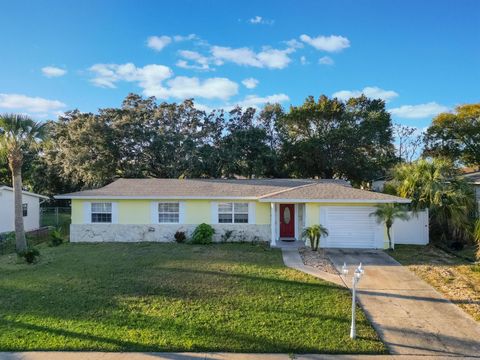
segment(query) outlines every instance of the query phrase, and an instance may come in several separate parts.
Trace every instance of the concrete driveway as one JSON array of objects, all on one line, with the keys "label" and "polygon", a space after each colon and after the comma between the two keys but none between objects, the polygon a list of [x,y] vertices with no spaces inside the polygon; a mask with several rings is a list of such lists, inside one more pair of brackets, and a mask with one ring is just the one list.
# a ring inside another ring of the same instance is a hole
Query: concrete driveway
[{"label": "concrete driveway", "polygon": [[346,283],[351,288],[351,275],[355,267],[362,261],[365,269],[365,273],[358,286],[358,300],[375,328],[386,344],[392,354],[412,355],[463,356],[480,357],[480,325],[430,286],[382,251],[372,250],[330,249],[326,252],[336,267],[340,270],[344,262],[349,266],[349,275]]}]

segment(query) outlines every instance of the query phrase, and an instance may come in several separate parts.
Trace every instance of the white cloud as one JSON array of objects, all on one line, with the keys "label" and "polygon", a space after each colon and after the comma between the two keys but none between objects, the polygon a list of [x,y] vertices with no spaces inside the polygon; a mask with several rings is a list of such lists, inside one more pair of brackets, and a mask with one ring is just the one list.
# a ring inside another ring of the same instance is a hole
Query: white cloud
[{"label": "white cloud", "polygon": [[254,17],[249,19],[248,22],[252,24],[261,24],[272,25],[274,22],[274,20],[266,19],[258,15]]},{"label": "white cloud", "polygon": [[187,69],[210,70],[209,63],[209,59],[206,57],[195,51],[186,50],[182,50],[178,52],[182,58],[195,62],[197,64],[190,64],[185,60],[181,60],[177,61],[176,66]]},{"label": "white cloud", "polygon": [[179,76],[168,81],[167,82],[168,87],[159,87],[155,89],[145,89],[144,93],[148,96],[155,96],[159,98],[167,98],[172,97],[184,99],[184,98],[199,97],[209,99],[217,99],[226,100],[238,93],[238,84],[226,78],[209,78],[202,81],[196,77],[189,77]]},{"label": "white cloud", "polygon": [[332,65],[334,64],[334,60],[331,57],[327,56],[323,56],[325,57],[321,57],[318,62],[320,63],[318,64],[325,65]]},{"label": "white cloud", "polygon": [[350,47],[350,41],[345,37],[336,35],[326,36],[319,36],[313,38],[303,33],[300,37],[302,41],[312,46],[318,50],[329,52],[337,52],[349,47]]},{"label": "white cloud", "polygon": [[242,83],[246,88],[250,89],[254,89],[258,85],[259,81],[257,79],[253,78],[247,78],[242,81]]},{"label": "white cloud", "polygon": [[381,99],[387,102],[398,96],[398,93],[392,90],[385,90],[378,87],[366,87],[362,90],[344,90],[336,92],[331,95],[341,100],[348,100],[349,98],[361,96],[363,93],[366,97],[377,99]]},{"label": "white cloud", "polygon": [[12,94],[0,93],[0,108],[19,111],[18,110],[27,112],[36,113],[42,117],[46,117],[48,113],[52,113],[61,109],[66,106],[63,102],[56,100],[51,100],[39,97],[30,97],[25,95],[19,94]]},{"label": "white cloud", "polygon": [[245,47],[241,48],[235,48],[216,46],[212,46],[211,51],[214,59],[219,66],[226,61],[232,62],[238,65],[251,66],[260,68],[283,69],[292,61],[288,54],[296,51],[292,48],[281,50],[270,48],[265,48],[262,52],[256,53],[250,49]]},{"label": "white cloud", "polygon": [[405,105],[395,108],[389,109],[390,113],[394,116],[401,118],[416,119],[432,117],[442,112],[445,112],[449,110],[449,108],[445,106],[439,104],[435,102],[431,102],[422,104],[414,105]]},{"label": "white cloud", "polygon": [[309,63],[306,57],[305,56],[301,56],[300,59],[301,64],[303,65],[307,65]]},{"label": "white cloud", "polygon": [[269,103],[280,103],[291,100],[286,94],[281,93],[262,97],[255,95],[248,95],[242,100],[236,103],[238,105],[242,107],[249,107],[258,108],[262,105]]},{"label": "white cloud", "polygon": [[213,112],[212,111],[217,108],[215,108],[208,105],[196,102],[195,103],[195,108],[201,111],[205,111],[207,113]]},{"label": "white cloud", "polygon": [[185,36],[179,35],[175,35],[173,36],[173,40],[176,42],[189,41],[193,40],[197,40],[199,39],[197,35],[195,34],[190,34]]},{"label": "white cloud", "polygon": [[203,80],[193,77],[188,77],[180,76],[172,78],[173,74],[172,70],[168,67],[163,65],[152,64],[141,67],[137,67],[131,63],[124,64],[96,64],[88,69],[96,75],[91,81],[94,85],[109,88],[115,88],[117,83],[122,81],[135,83],[143,89],[143,94],[147,96],[155,96],[159,98],[166,99],[173,97],[182,99],[192,97],[199,97],[209,99],[215,98],[225,100],[238,93],[238,84],[226,78],[210,78]]},{"label": "white cloud", "polygon": [[150,36],[147,40],[147,46],[154,50],[158,52],[160,51],[172,42],[172,38],[164,35],[165,36]]},{"label": "white cloud", "polygon": [[295,39],[290,39],[292,40],[285,41],[285,44],[287,44],[289,48],[296,49],[303,48],[304,46],[305,45],[301,42]]},{"label": "white cloud", "polygon": [[163,81],[171,77],[173,73],[169,67],[162,65],[151,64],[143,67],[137,67],[133,63],[119,64],[96,64],[88,69],[96,75],[91,81],[95,85],[100,87],[115,88],[117,82],[121,81],[132,82],[137,82],[143,88],[148,88],[155,87]]},{"label": "white cloud", "polygon": [[41,70],[44,76],[51,78],[52,77],[60,77],[66,74],[67,72],[66,70],[58,67],[50,66],[45,66],[47,67],[43,67]]},{"label": "white cloud", "polygon": [[279,49],[267,49],[257,54],[258,58],[263,65],[268,68],[281,69],[285,68],[291,61],[290,57],[287,55],[294,51],[293,49],[277,50]]}]

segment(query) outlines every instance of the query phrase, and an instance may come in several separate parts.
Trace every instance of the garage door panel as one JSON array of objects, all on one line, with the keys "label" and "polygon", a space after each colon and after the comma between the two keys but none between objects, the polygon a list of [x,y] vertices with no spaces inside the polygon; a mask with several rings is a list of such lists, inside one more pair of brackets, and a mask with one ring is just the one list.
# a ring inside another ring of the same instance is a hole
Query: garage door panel
[{"label": "garage door panel", "polygon": [[329,231],[329,236],[323,239],[322,247],[355,248],[378,248],[378,238],[379,226],[370,214],[375,210],[371,207],[348,207],[340,206],[338,207],[321,207],[321,221],[322,225],[326,226]]}]

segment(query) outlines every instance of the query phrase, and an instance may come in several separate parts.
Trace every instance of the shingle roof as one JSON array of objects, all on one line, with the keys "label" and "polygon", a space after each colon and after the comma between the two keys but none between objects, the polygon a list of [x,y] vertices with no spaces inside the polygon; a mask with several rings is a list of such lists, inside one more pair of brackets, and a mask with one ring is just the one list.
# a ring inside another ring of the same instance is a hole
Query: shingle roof
[{"label": "shingle roof", "polygon": [[325,183],[323,184],[313,184],[293,189],[272,195],[264,196],[261,201],[303,200],[310,200],[312,199],[324,201],[353,201],[357,202],[366,201],[397,202],[411,202],[407,199],[382,193],[363,190],[351,187],[352,186],[335,183]]},{"label": "shingle roof", "polygon": [[475,171],[477,172],[467,173],[462,176],[468,181],[468,182],[476,184],[480,184],[480,171]]},{"label": "shingle roof", "polygon": [[352,188],[346,181],[330,179],[264,179],[242,180],[204,179],[118,179],[105,187],[56,196],[59,199],[86,198],[190,198],[226,198],[277,199],[286,198],[290,199],[297,198],[313,199],[376,200],[393,201],[406,200],[389,195],[362,190]]}]

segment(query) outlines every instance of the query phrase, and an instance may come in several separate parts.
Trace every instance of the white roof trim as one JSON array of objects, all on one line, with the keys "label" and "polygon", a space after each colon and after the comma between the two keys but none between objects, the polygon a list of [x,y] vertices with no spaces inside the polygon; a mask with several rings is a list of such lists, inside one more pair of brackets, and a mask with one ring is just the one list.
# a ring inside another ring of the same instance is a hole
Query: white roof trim
[{"label": "white roof trim", "polygon": [[256,200],[259,198],[254,196],[246,197],[218,196],[117,196],[97,196],[92,196],[84,195],[80,196],[70,195],[58,195],[53,197],[56,199],[111,199],[137,199],[141,200],[146,199],[161,200],[168,199],[177,200],[181,199],[202,200],[208,200],[213,199],[218,200]]},{"label": "white roof trim", "polygon": [[204,196],[69,196],[60,195],[53,197],[56,199],[82,199],[86,200],[93,199],[109,199],[113,200],[120,199],[134,199],[143,200],[147,199],[154,200],[256,200],[260,202],[273,203],[326,203],[324,202],[333,203],[410,203],[411,201],[407,199],[389,200],[381,199],[383,200],[363,199],[269,199],[254,197],[239,197],[217,196],[206,197]]},{"label": "white roof trim", "polygon": [[[46,196],[30,192],[23,190],[22,189],[22,194],[27,195],[28,195],[45,199],[50,199]],[[5,190],[12,191],[13,193],[13,188],[8,186],[1,186],[0,188],[0,192],[1,190]]]},{"label": "white roof trim", "polygon": [[290,188],[277,191],[263,195],[258,197],[258,199],[260,199],[276,195],[287,192],[303,188],[308,187],[319,184],[317,183],[310,183],[308,184],[307,184]]},{"label": "white roof trim", "polygon": [[377,199],[291,199],[285,198],[287,199],[259,199],[259,202],[280,203],[409,203],[412,201],[408,199],[398,199],[393,200],[381,199],[375,200]]}]

